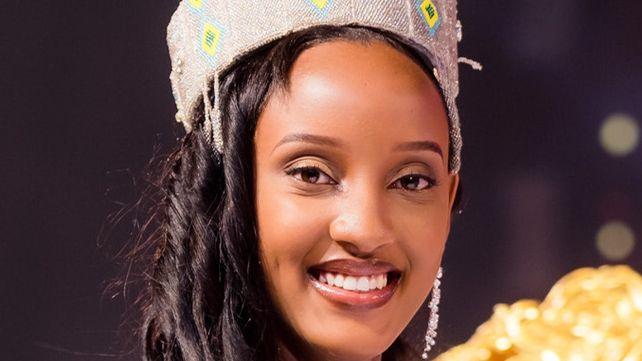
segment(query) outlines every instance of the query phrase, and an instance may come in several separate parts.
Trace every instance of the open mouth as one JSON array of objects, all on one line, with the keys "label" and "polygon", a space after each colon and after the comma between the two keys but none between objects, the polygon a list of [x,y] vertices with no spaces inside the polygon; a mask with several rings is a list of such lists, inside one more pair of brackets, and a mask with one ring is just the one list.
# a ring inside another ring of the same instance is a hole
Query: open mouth
[{"label": "open mouth", "polygon": [[401,272],[397,271],[380,272],[360,275],[326,270],[317,268],[310,268],[308,271],[308,278],[315,289],[325,298],[332,302],[353,308],[357,308],[370,309],[382,306],[390,300],[394,294],[401,278]]},{"label": "open mouth", "polygon": [[370,275],[364,275],[360,276],[326,271],[312,268],[308,272],[308,274],[320,283],[327,285],[331,287],[349,291],[364,293],[382,289],[394,285],[399,279],[401,275],[400,272],[393,271]]}]

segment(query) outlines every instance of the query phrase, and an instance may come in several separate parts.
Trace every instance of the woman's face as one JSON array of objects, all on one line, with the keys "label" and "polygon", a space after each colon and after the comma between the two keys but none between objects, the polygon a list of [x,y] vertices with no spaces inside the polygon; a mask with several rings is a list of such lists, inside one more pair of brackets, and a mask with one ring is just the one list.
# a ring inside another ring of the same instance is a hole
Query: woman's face
[{"label": "woman's face", "polygon": [[255,137],[256,203],[262,264],[271,295],[282,317],[302,343],[288,346],[305,352],[305,359],[371,360],[387,349],[407,325],[429,293],[440,264],[450,226],[450,218],[458,177],[448,174],[448,124],[447,115],[436,86],[420,67],[404,54],[380,41],[364,44],[347,41],[331,41],[304,51],[291,69],[289,89],[272,94],[258,121]]}]

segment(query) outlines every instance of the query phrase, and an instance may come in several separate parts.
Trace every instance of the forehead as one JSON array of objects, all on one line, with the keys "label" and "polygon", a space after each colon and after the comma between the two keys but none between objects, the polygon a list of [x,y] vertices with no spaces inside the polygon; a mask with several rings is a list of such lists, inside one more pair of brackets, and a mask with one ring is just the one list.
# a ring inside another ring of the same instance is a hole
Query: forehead
[{"label": "forehead", "polygon": [[448,120],[440,93],[431,79],[418,64],[402,52],[381,41],[366,43],[340,40],[321,44],[304,51],[295,62],[290,72],[288,89],[278,91],[270,97],[257,125],[256,141],[276,142],[289,133],[311,133],[341,138],[348,144],[375,142],[380,145],[408,141],[429,140],[439,143],[446,153],[448,149]]}]

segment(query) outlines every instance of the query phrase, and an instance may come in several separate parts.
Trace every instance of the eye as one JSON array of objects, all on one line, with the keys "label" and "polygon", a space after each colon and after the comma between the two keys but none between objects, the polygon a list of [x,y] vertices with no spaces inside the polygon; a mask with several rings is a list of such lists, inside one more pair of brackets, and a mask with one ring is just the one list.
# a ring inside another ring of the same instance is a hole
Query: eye
[{"label": "eye", "polygon": [[418,174],[410,174],[400,178],[392,184],[392,188],[400,188],[405,190],[414,191],[419,191],[431,188],[436,185],[435,180],[426,176]]},{"label": "eye", "polygon": [[324,172],[317,167],[311,166],[307,166],[303,167],[298,167],[289,170],[285,173],[291,176],[300,181],[313,184],[336,184],[336,182]]}]

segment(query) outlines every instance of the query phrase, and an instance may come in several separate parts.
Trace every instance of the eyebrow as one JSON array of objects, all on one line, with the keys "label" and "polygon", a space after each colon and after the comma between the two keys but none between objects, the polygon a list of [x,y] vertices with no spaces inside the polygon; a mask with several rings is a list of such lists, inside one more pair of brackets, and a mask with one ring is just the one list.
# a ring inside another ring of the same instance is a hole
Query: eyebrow
[{"label": "eyebrow", "polygon": [[395,146],[394,151],[432,151],[440,155],[443,160],[443,152],[440,146],[436,142],[430,141],[413,141],[411,142],[407,142],[399,144]]},{"label": "eyebrow", "polygon": [[280,140],[274,148],[273,150],[284,144],[294,142],[302,142],[315,144],[319,145],[330,146],[340,148],[344,147],[344,144],[338,139],[326,136],[318,135],[303,133],[296,133],[287,135]]},{"label": "eyebrow", "polygon": [[[334,147],[341,148],[345,147],[344,143],[339,140],[338,139],[326,136],[303,133],[296,133],[287,135],[280,140],[274,148],[273,151],[280,146],[287,143],[296,142],[302,142]],[[433,141],[413,141],[401,143],[395,146],[394,151],[432,151],[438,154],[443,160],[443,152],[440,145]]]}]

